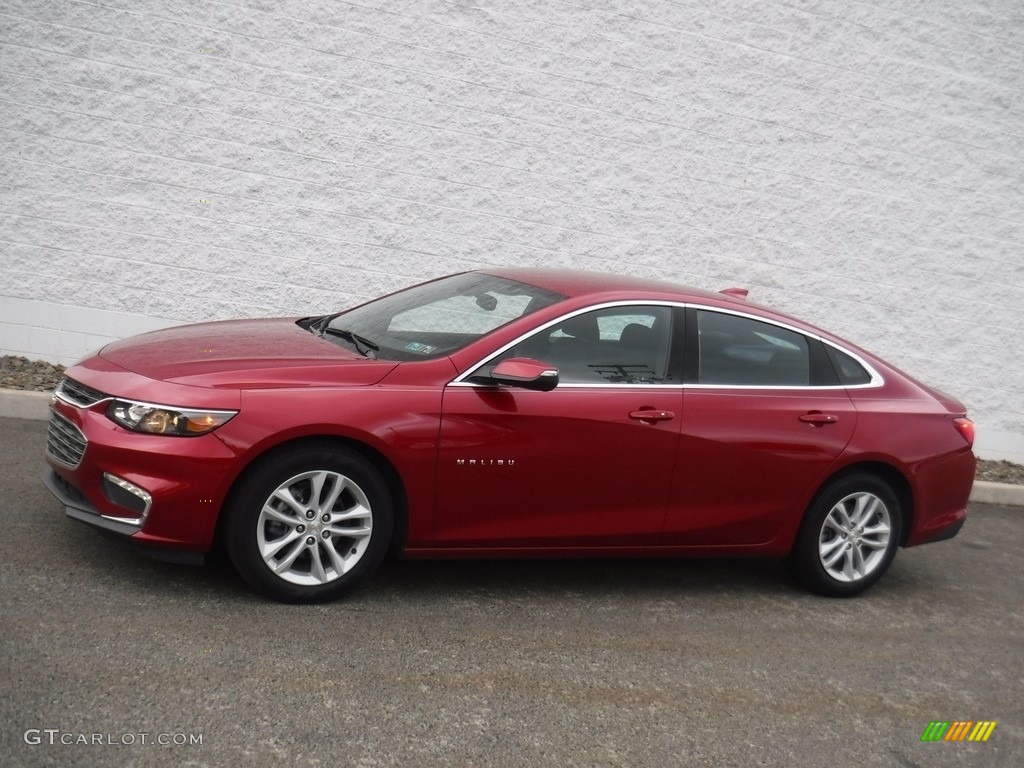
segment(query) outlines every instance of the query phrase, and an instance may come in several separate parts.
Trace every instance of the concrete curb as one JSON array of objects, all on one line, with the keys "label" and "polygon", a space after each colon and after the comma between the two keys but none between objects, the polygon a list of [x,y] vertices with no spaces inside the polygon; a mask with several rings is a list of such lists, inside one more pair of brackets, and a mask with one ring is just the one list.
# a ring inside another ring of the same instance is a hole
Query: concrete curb
[{"label": "concrete curb", "polygon": [[[48,420],[51,393],[16,390],[0,389],[0,418],[15,418],[35,420]],[[970,498],[971,502],[1024,507],[1024,485],[1005,484],[983,481],[975,481]]]},{"label": "concrete curb", "polygon": [[973,485],[970,500],[977,503],[985,503],[998,505],[1019,506],[1024,506],[1024,486],[976,480]]},{"label": "concrete curb", "polygon": [[47,420],[49,416],[49,406],[51,399],[51,393],[47,392],[24,391],[20,390],[0,389],[0,417],[39,420]]}]

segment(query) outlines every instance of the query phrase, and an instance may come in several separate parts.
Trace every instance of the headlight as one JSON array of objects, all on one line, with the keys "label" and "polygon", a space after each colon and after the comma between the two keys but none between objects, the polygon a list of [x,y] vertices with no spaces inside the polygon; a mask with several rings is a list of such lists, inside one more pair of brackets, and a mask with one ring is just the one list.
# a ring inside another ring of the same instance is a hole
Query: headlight
[{"label": "headlight", "polygon": [[121,400],[113,400],[107,410],[107,416],[120,425],[133,431],[152,434],[186,436],[197,436],[208,433],[223,425],[237,414],[237,411],[192,410]]}]

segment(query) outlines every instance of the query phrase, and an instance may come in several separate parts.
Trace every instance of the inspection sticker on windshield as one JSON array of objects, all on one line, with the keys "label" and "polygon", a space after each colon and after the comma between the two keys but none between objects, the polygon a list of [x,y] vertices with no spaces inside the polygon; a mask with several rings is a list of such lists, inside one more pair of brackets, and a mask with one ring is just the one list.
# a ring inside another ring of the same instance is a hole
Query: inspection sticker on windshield
[{"label": "inspection sticker on windshield", "polygon": [[407,351],[420,354],[429,354],[435,351],[436,347],[415,342],[410,342],[403,348]]}]

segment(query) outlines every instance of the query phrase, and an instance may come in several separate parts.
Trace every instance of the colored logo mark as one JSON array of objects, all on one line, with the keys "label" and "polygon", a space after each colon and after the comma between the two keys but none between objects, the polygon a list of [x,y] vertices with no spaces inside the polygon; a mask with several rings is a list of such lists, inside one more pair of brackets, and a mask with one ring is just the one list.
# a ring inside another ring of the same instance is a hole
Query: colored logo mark
[{"label": "colored logo mark", "polygon": [[997,724],[997,721],[932,721],[925,729],[920,740],[924,742],[953,741],[960,742],[965,741],[980,742],[988,740]]}]

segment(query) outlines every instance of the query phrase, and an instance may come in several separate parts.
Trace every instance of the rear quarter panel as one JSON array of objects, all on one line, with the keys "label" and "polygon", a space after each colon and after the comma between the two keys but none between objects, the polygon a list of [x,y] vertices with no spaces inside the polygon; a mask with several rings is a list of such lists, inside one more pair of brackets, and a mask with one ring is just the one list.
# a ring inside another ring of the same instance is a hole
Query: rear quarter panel
[{"label": "rear quarter panel", "polygon": [[845,464],[875,461],[891,465],[907,479],[913,498],[909,530],[906,534],[905,545],[910,546],[927,542],[954,523],[966,516],[967,504],[973,482],[976,461],[970,447],[955,426],[954,420],[965,413],[956,401],[939,401],[912,382],[896,382],[892,387],[851,393],[859,414],[858,429],[844,456]]}]

